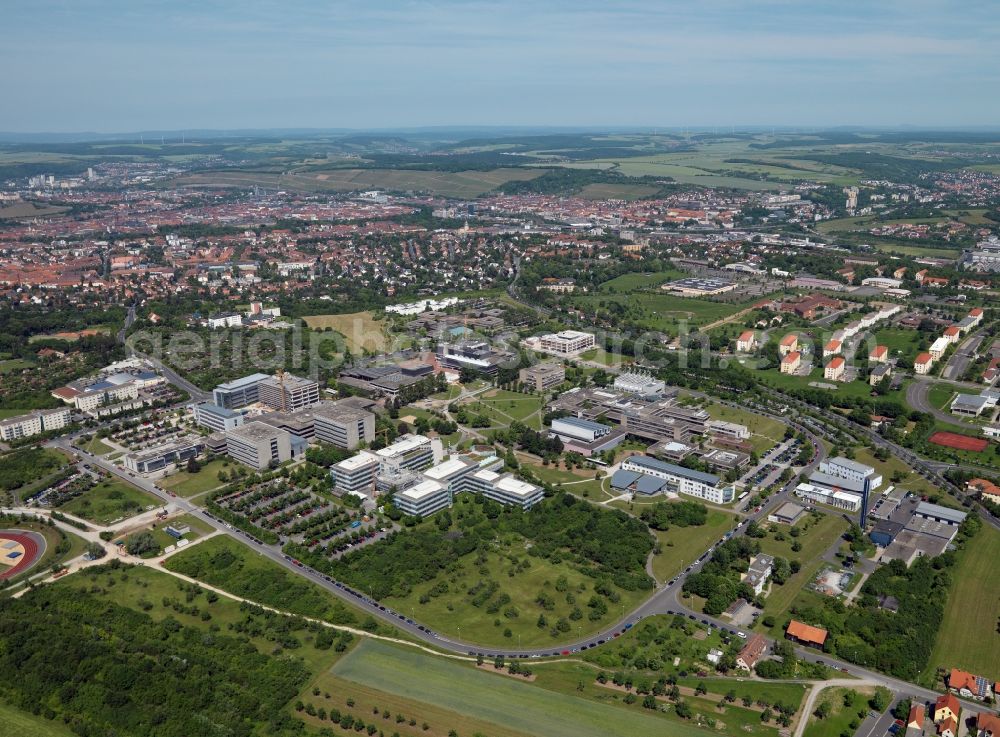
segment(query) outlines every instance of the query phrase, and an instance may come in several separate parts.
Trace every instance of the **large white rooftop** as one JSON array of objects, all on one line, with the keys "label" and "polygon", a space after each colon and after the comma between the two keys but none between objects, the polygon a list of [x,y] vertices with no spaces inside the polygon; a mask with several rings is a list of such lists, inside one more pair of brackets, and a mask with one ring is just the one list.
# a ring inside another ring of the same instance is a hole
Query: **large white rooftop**
[{"label": "large white rooftop", "polygon": [[335,464],[335,467],[347,471],[353,471],[370,464],[377,463],[378,459],[372,454],[366,451],[362,451],[355,455]]},{"label": "large white rooftop", "polygon": [[494,484],[494,488],[508,494],[511,494],[523,498],[530,496],[536,493],[539,487],[511,476],[505,476]]},{"label": "large white rooftop", "polygon": [[406,453],[415,449],[426,443],[430,442],[428,438],[422,435],[410,435],[412,436],[402,438],[390,445],[377,451],[377,455],[382,458],[391,458]]},{"label": "large white rooftop", "polygon": [[460,472],[468,468],[470,464],[462,459],[456,458],[452,458],[430,468],[422,473],[430,479],[439,480],[447,478],[453,474]]},{"label": "large white rooftop", "polygon": [[428,479],[421,482],[401,492],[397,494],[413,501],[419,501],[430,495],[443,491],[444,487],[436,481]]}]

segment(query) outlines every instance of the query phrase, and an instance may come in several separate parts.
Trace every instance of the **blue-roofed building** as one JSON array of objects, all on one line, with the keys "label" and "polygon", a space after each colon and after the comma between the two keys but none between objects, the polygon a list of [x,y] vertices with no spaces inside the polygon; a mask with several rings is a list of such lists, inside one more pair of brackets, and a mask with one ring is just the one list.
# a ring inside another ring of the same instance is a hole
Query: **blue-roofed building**
[{"label": "blue-roofed building", "polygon": [[612,488],[624,490],[630,488],[636,481],[642,477],[641,473],[619,469],[612,475],[610,483]]},{"label": "blue-roofed building", "polygon": [[218,406],[209,402],[204,402],[193,405],[193,412],[195,423],[200,426],[208,428],[216,432],[226,432],[242,425],[244,420],[243,414],[228,408]]},{"label": "blue-roofed building", "polygon": [[647,495],[652,495],[658,493],[664,489],[668,482],[664,479],[649,475],[642,474],[636,483],[635,488],[636,493]]},{"label": "blue-roofed building", "polygon": [[[662,480],[664,484],[656,491],[670,491],[696,497],[717,504],[724,504],[734,501],[735,489],[731,486],[720,487],[720,480],[718,476],[662,461],[648,456],[636,455],[625,459],[620,466],[622,470],[630,471]],[[643,489],[652,488],[652,484],[644,483]],[[645,491],[642,493],[657,493],[654,491]]]}]

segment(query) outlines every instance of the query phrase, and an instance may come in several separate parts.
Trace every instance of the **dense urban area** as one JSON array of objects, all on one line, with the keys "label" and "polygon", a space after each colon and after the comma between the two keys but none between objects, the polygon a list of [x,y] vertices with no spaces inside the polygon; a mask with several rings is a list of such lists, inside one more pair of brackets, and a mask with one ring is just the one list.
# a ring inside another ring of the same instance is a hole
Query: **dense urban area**
[{"label": "dense urban area", "polygon": [[34,736],[193,735],[565,736],[1000,737],[1000,237],[1000,136],[973,132],[799,132],[737,129],[638,133],[166,136],[67,143],[0,143],[0,673],[0,734]]}]

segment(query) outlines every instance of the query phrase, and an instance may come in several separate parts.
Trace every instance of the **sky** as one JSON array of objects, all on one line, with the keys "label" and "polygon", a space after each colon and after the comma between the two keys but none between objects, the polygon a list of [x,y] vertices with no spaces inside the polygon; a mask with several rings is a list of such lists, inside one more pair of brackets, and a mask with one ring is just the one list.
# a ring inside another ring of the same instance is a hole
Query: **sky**
[{"label": "sky", "polygon": [[1,0],[3,41],[0,45],[0,123],[1,131],[40,132],[276,128],[298,127],[379,129],[424,126],[580,126],[691,127],[743,125],[829,127],[843,125],[1000,126],[1000,5],[997,1],[855,0],[684,0],[509,0],[501,3],[472,0],[288,0],[266,3],[255,0]]}]

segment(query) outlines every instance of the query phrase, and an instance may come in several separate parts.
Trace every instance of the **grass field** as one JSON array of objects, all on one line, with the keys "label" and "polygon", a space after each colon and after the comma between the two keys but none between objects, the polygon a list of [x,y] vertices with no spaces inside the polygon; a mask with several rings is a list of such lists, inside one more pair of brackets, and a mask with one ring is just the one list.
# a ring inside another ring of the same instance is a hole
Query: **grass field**
[{"label": "grass field", "polygon": [[602,283],[599,287],[599,291],[603,293],[626,293],[641,289],[656,287],[667,281],[681,278],[684,273],[677,270],[646,273],[644,272],[628,273]]},{"label": "grass field", "polygon": [[[855,458],[858,462],[872,466],[883,475],[884,481],[880,491],[891,485],[898,486],[918,494],[929,494],[940,495],[942,491],[920,475],[916,473],[903,461],[895,456],[891,456],[884,462],[874,457],[868,448],[864,447],[855,450]],[[890,481],[895,473],[901,473],[905,475],[904,481],[898,482]]]},{"label": "grass field", "polygon": [[[847,523],[840,515],[830,514],[813,523],[806,529],[802,521],[797,525],[804,532],[797,538],[791,538],[785,526],[774,526],[785,533],[785,541],[776,541],[772,534],[760,540],[762,552],[801,562],[801,568],[799,572],[790,576],[782,586],[772,585],[770,593],[765,600],[764,614],[774,616],[777,621],[776,627],[783,625],[782,616],[788,609],[804,586],[808,584],[824,564],[821,557],[825,551],[833,545],[848,527]],[[797,540],[803,547],[798,553],[791,550],[792,543]]]},{"label": "grass field", "polygon": [[114,451],[114,448],[104,442],[101,438],[95,436],[80,447],[84,450],[94,455],[102,456]]},{"label": "grass field", "polygon": [[713,419],[745,425],[750,429],[751,435],[750,441],[755,451],[759,454],[768,451],[783,440],[786,426],[778,420],[766,417],[744,410],[717,404],[709,404],[706,409]]},{"label": "grass field", "polygon": [[348,349],[354,354],[361,354],[366,350],[378,353],[386,352],[390,345],[390,340],[384,331],[385,323],[375,320],[374,315],[370,310],[356,313],[307,316],[303,318],[309,328],[314,329],[330,328],[343,335]]},{"label": "grass field", "polygon": [[71,737],[74,733],[66,726],[60,722],[50,721],[43,718],[18,709],[0,701],[0,733],[6,737]]},{"label": "grass field", "polygon": [[680,572],[712,544],[720,539],[728,531],[732,528],[736,517],[722,511],[711,509],[708,514],[706,524],[701,526],[673,527],[666,531],[653,531],[660,545],[661,553],[652,558],[652,568],[654,576],[658,582],[668,581]]},{"label": "grass field", "polygon": [[218,478],[219,471],[226,469],[232,470],[232,464],[222,459],[215,459],[204,465],[194,474],[190,474],[182,468],[172,475],[161,480],[159,485],[174,492],[179,496],[185,498],[217,488],[223,484]]},{"label": "grass field", "polygon": [[[849,726],[854,719],[860,724],[868,710],[867,700],[875,691],[870,686],[856,689],[836,688],[823,689],[815,703],[814,712],[824,701],[830,706],[830,714],[824,719],[819,719],[812,714],[806,715],[807,723],[804,733],[804,737],[838,737],[845,732],[853,733],[854,729]],[[845,695],[852,692],[856,694],[850,707],[845,704]]]},{"label": "grass field", "polygon": [[255,185],[276,188],[315,192],[384,189],[392,191],[424,191],[451,197],[464,198],[475,197],[508,182],[534,179],[546,173],[546,169],[512,168],[501,168],[487,171],[474,170],[455,172],[397,169],[332,169],[321,171],[287,174],[248,172],[209,172],[185,175],[174,181],[177,185],[195,187],[251,187]]},{"label": "grass field", "polygon": [[[407,597],[388,597],[383,603],[426,624],[437,632],[460,639],[493,646],[543,646],[586,635],[607,626],[635,607],[653,592],[647,590],[631,591],[617,590],[621,597],[620,603],[608,605],[608,612],[596,622],[589,619],[587,603],[593,594],[594,579],[576,570],[570,562],[553,563],[542,557],[527,557],[524,539],[513,535],[514,540],[495,543],[486,554],[486,563],[476,566],[476,555],[467,555],[429,582],[416,583]],[[483,581],[495,581],[499,587],[487,602],[475,607],[470,589]],[[553,636],[550,631],[560,618],[566,618],[571,630]],[[505,593],[510,601],[491,613],[489,604]],[[543,608],[535,599],[543,592],[552,600],[552,608]],[[531,567],[521,568],[511,562],[511,557],[529,561]],[[447,584],[447,592],[431,596],[430,592],[443,583]],[[575,607],[581,609],[582,617],[574,622],[569,616]],[[559,578],[565,578],[566,586],[562,592],[557,589]],[[545,627],[538,627],[539,615],[545,615]],[[429,595],[429,601],[419,603],[424,594]],[[516,610],[510,617],[507,613],[511,606]]]},{"label": "grass field", "polygon": [[60,510],[102,525],[109,525],[121,519],[132,516],[152,506],[158,506],[159,500],[136,487],[118,479],[104,479],[91,489],[62,506]]},{"label": "grass field", "polygon": [[34,363],[25,359],[16,358],[18,359],[6,359],[0,360],[0,375],[30,368],[35,365]]},{"label": "grass field", "polygon": [[891,358],[901,356],[912,360],[918,352],[921,336],[920,331],[897,328],[884,328],[875,334],[876,344],[888,346]]},{"label": "grass field", "polygon": [[935,644],[926,673],[932,675],[937,667],[949,668],[958,667],[995,681],[1000,679],[1000,635],[997,631],[997,624],[1000,619],[1000,579],[995,574],[995,566],[1000,557],[1000,532],[988,525],[983,525],[981,531],[966,547],[952,576],[954,583],[947,602],[944,619]]},{"label": "grass field", "polygon": [[47,216],[56,215],[65,211],[69,208],[64,207],[47,205],[41,206],[31,202],[19,202],[5,207],[0,207],[0,219],[13,219],[29,217]]},{"label": "grass field", "polygon": [[505,427],[516,421],[524,424],[536,430],[541,430],[541,419],[540,410],[543,404],[541,397],[502,390],[492,390],[479,395],[472,401],[462,405],[469,413],[483,415],[490,419],[492,428]]},{"label": "grass field", "polygon": [[709,733],[690,725],[684,725],[635,709],[620,708],[534,686],[440,658],[435,658],[379,642],[365,640],[334,665],[331,672],[339,678],[444,709],[509,730],[542,737],[644,737],[667,737]]},{"label": "grass field", "polygon": [[594,294],[575,297],[573,302],[586,312],[600,309],[601,302],[617,302],[631,310],[629,317],[642,327],[676,335],[679,329],[678,321],[687,321],[689,328],[704,325],[730,316],[742,310],[750,304],[717,302],[696,298],[690,298],[668,293],[657,292],[643,295],[641,300],[637,301],[633,295]]}]

